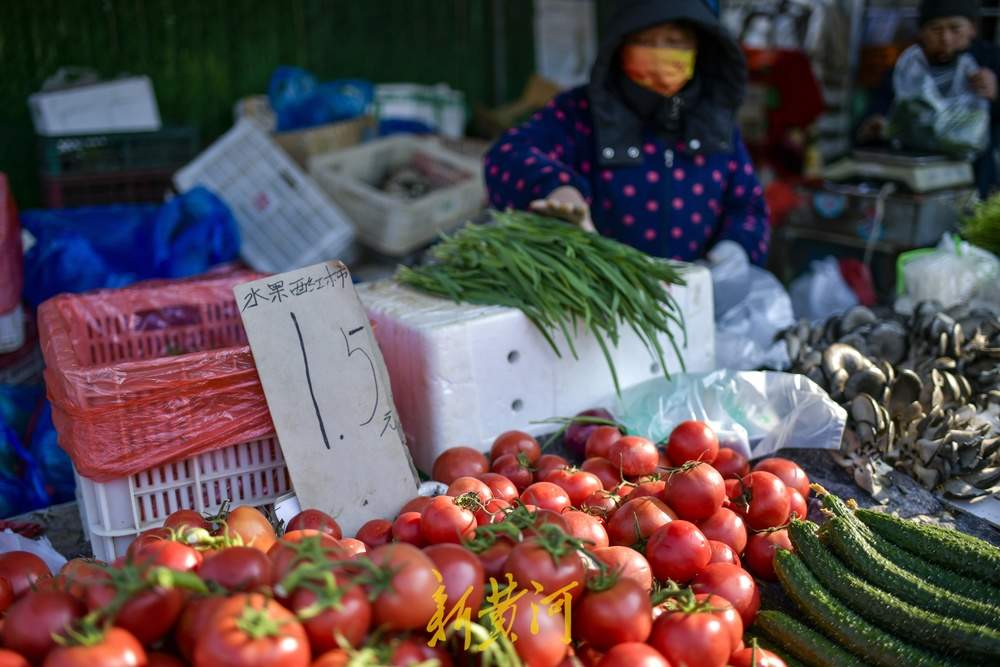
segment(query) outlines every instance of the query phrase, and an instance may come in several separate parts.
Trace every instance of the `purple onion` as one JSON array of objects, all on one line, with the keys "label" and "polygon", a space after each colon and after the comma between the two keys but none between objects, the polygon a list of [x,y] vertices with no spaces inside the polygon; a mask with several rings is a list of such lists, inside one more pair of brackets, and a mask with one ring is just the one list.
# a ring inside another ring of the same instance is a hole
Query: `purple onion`
[{"label": "purple onion", "polygon": [[[590,435],[600,425],[585,423],[580,423],[574,422],[567,429],[564,436],[564,442],[569,452],[576,458],[581,459],[584,457],[586,443]],[[598,408],[584,411],[577,416],[593,417],[613,421],[613,416],[605,409]]]}]

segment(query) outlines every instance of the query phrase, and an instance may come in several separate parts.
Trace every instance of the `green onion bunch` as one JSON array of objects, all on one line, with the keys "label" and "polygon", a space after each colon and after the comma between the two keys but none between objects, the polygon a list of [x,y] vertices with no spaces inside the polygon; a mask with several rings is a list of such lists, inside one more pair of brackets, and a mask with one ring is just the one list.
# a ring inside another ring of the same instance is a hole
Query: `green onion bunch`
[{"label": "green onion bunch", "polygon": [[611,371],[617,393],[621,388],[608,343],[617,348],[623,324],[634,330],[669,378],[659,335],[665,334],[683,366],[683,359],[674,332],[678,329],[686,336],[683,315],[669,288],[673,285],[684,285],[679,266],[564,222],[527,213],[510,211],[495,213],[492,225],[469,225],[443,240],[431,250],[431,263],[417,267],[400,267],[396,280],[426,293],[460,302],[518,308],[536,325],[557,355],[563,356],[552,334],[560,331],[572,356],[578,358],[572,335],[581,330],[590,330],[598,342]]}]

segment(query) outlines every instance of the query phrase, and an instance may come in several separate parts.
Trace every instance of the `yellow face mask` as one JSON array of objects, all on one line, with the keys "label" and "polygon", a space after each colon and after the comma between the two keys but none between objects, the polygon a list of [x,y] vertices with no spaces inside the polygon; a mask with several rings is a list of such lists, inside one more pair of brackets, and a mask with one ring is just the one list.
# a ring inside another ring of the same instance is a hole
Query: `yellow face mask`
[{"label": "yellow face mask", "polygon": [[694,75],[696,53],[695,49],[682,49],[633,45],[624,45],[621,51],[621,66],[626,76],[639,85],[664,96],[675,96]]}]

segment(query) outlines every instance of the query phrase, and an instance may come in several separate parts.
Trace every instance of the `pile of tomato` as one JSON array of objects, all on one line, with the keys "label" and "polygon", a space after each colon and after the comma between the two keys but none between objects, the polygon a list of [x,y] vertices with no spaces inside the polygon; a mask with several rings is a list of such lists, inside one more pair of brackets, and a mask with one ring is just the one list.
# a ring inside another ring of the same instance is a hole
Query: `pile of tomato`
[{"label": "pile of tomato", "polygon": [[278,532],[259,510],[243,506],[210,518],[185,509],[171,515],[164,526],[141,534],[114,564],[73,559],[54,577],[37,557],[21,551],[0,555],[0,667],[174,667],[311,667],[382,665],[527,665],[531,667],[665,667],[781,666],[781,658],[742,640],[761,603],[757,579],[773,579],[772,558],[776,548],[791,548],[784,526],[792,515],[806,516],[809,482],[803,470],[789,460],[769,458],[753,467],[736,451],[721,447],[710,427],[698,422],[684,422],[660,446],[610,425],[574,425],[566,439],[581,452],[580,466],[543,451],[537,439],[517,430],[500,435],[488,455],[464,446],[444,451],[435,463],[432,477],[448,487],[444,495],[412,498],[395,518],[374,518],[348,539],[333,518],[317,510],[304,510]]}]

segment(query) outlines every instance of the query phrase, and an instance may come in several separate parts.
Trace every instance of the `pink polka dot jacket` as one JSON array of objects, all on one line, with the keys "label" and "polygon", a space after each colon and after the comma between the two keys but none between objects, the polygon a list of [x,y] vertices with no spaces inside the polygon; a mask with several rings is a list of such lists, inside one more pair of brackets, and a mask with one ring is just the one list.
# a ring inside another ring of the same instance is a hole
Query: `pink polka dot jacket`
[{"label": "pink polka dot jacket", "polygon": [[653,128],[641,132],[635,146],[622,146],[631,160],[612,166],[608,146],[599,157],[587,88],[577,88],[559,95],[525,124],[507,131],[484,158],[485,177],[491,204],[497,208],[527,209],[529,204],[565,184],[577,188],[589,203],[594,224],[601,233],[653,255],[689,261],[702,257],[710,247],[724,238],[742,244],[754,264],[765,264],[770,240],[769,214],[747,150],[736,129],[723,150],[704,151],[697,141],[667,140]]}]

